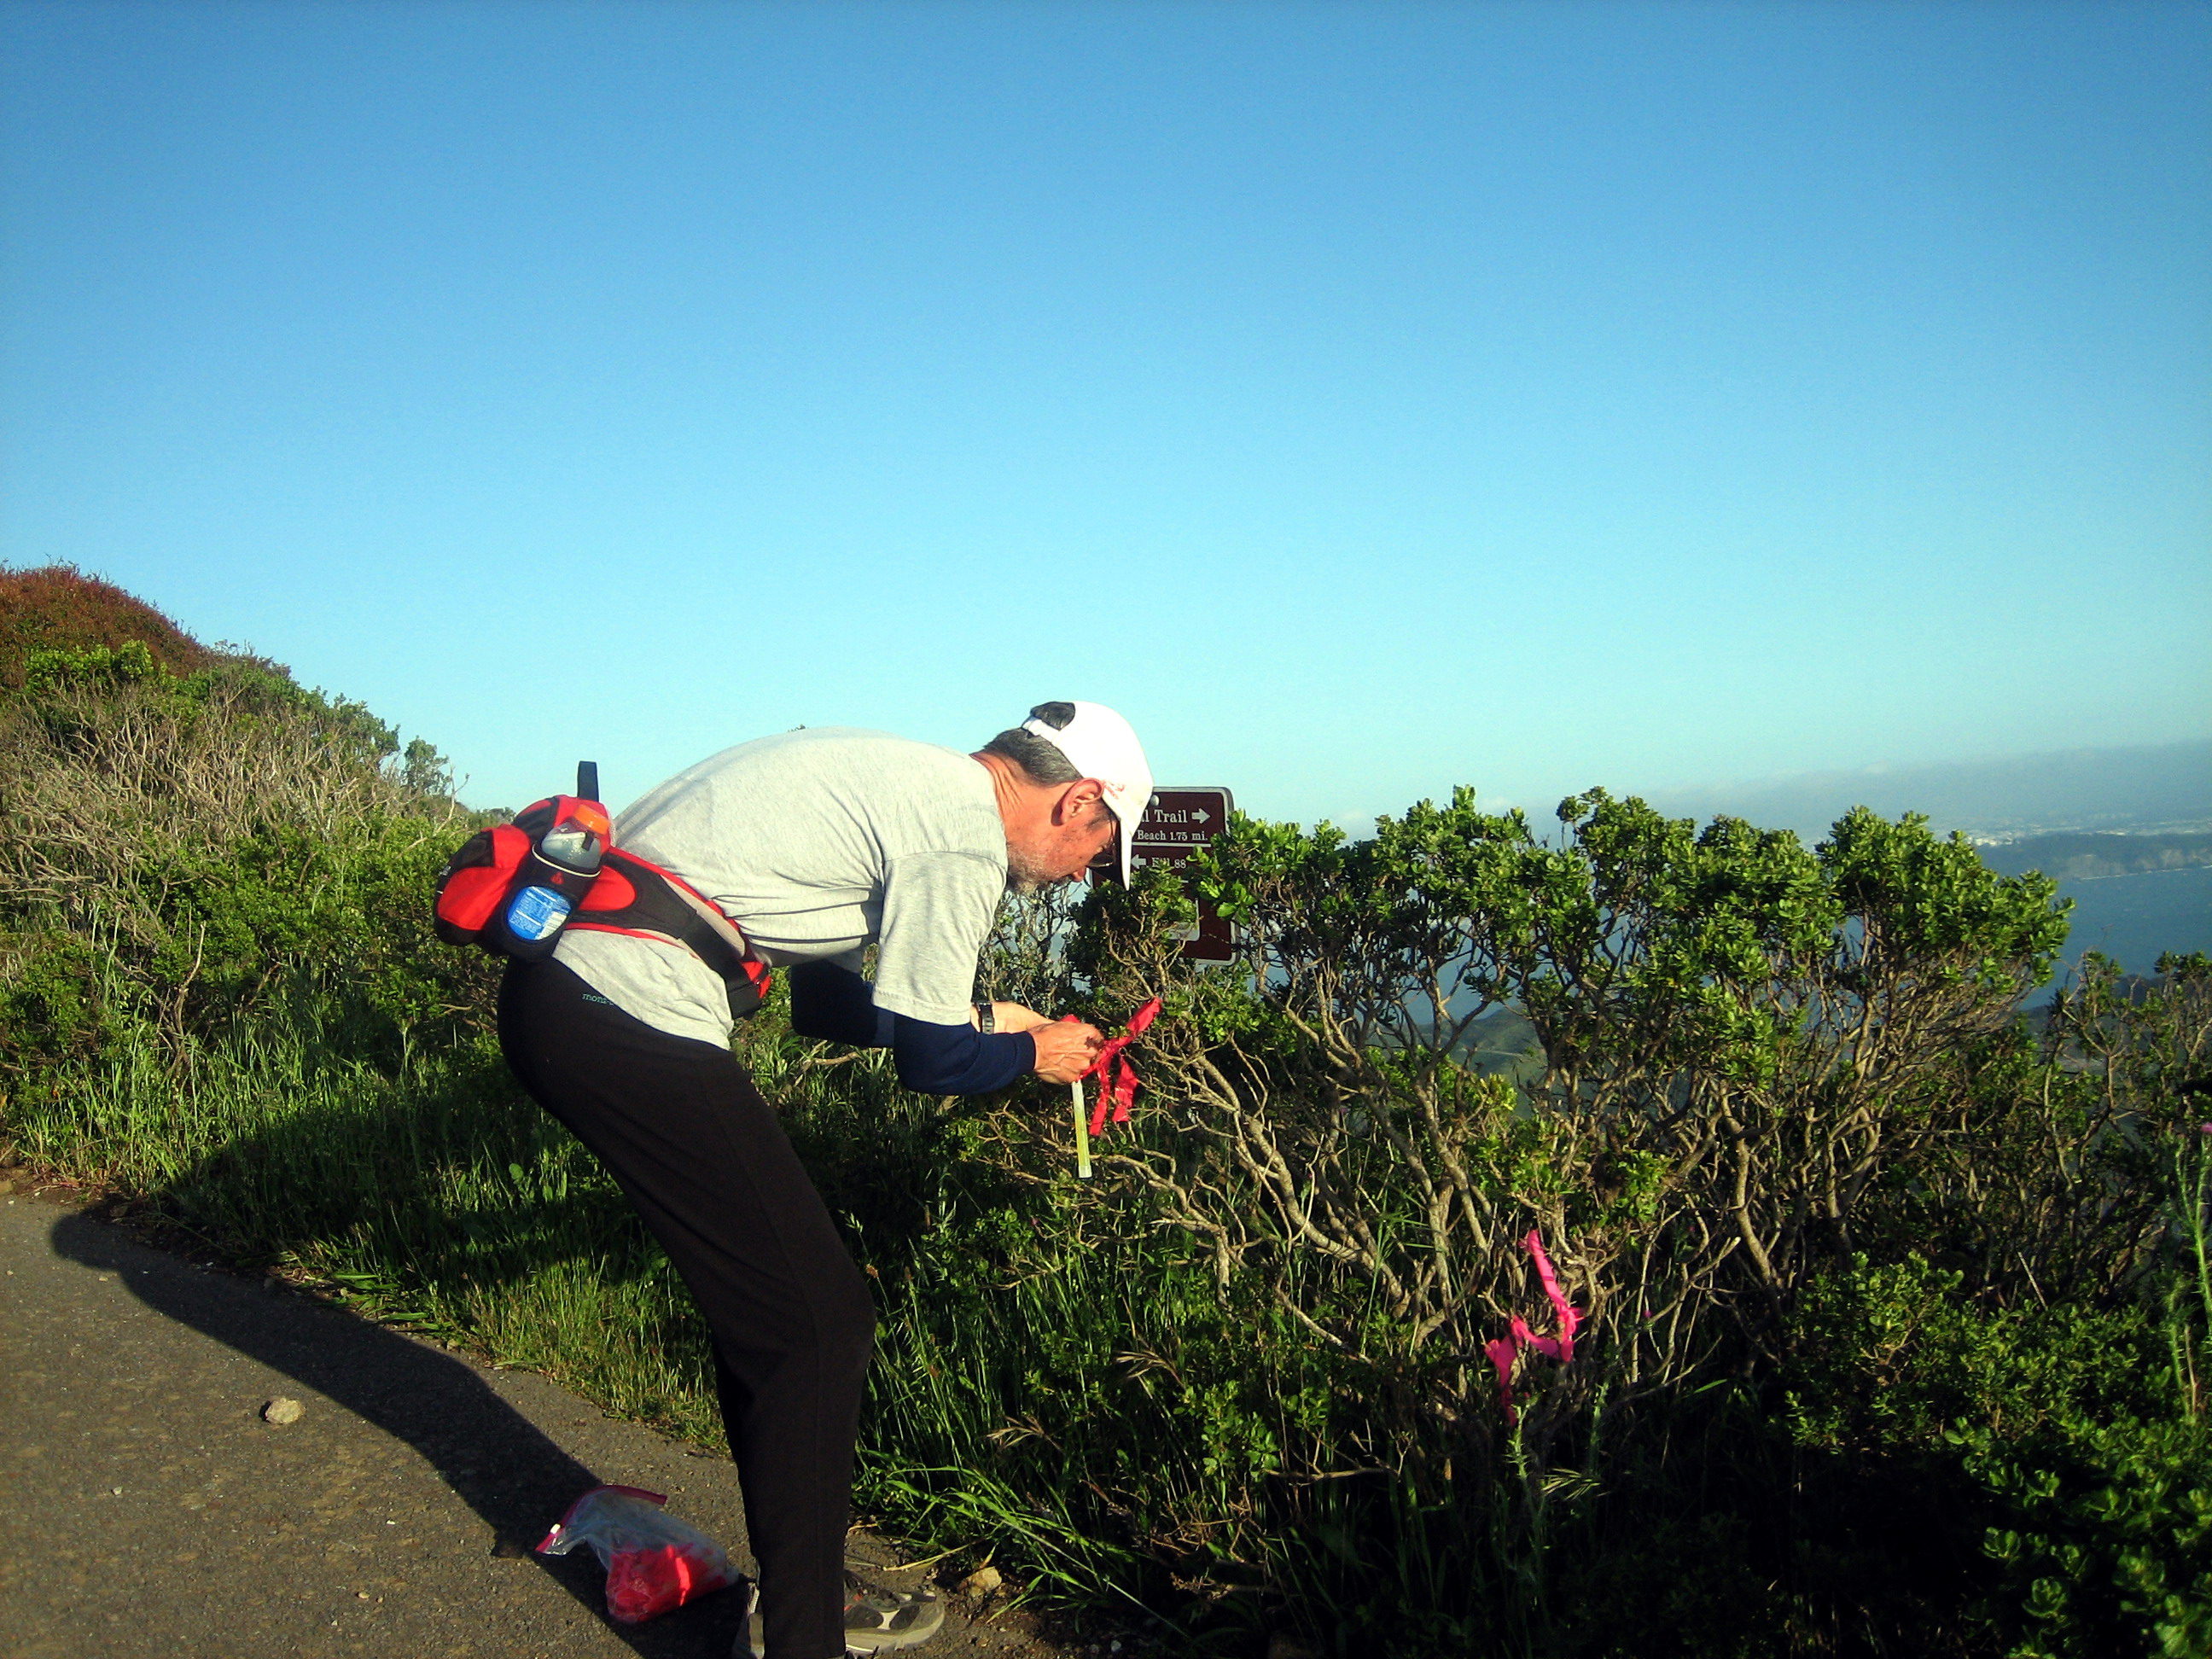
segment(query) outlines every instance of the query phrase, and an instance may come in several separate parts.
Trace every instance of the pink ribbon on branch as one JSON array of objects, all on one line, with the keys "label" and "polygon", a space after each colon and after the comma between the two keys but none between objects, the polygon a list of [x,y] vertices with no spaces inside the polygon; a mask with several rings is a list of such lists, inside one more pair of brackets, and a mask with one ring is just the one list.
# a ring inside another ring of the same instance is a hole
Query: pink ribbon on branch
[{"label": "pink ribbon on branch", "polygon": [[1091,1066],[1081,1076],[1099,1078],[1099,1098],[1088,1127],[1093,1138],[1102,1134],[1110,1107],[1114,1123],[1127,1123],[1139,1079],[1122,1052],[1145,1031],[1162,1009],[1162,999],[1157,996],[1146,1002],[1128,1021],[1121,1035],[1107,1042]]},{"label": "pink ribbon on branch", "polygon": [[1565,1297],[1552,1263],[1542,1247],[1538,1232],[1532,1229],[1522,1242],[1532,1255],[1543,1288],[1559,1320],[1559,1335],[1554,1340],[1528,1336],[1528,1345],[1565,1364],[1573,1358],[1573,1336],[1583,1316]]},{"label": "pink ribbon on branch", "polygon": [[1584,1315],[1567,1300],[1551,1261],[1543,1248],[1539,1232],[1532,1228],[1522,1242],[1532,1257],[1544,1291],[1559,1319],[1559,1334],[1555,1337],[1538,1337],[1518,1314],[1511,1317],[1507,1335],[1486,1343],[1483,1350],[1498,1374],[1501,1401],[1509,1425],[1518,1421],[1511,1386],[1512,1373],[1519,1355],[1524,1348],[1545,1355],[1563,1364],[1572,1362],[1574,1334],[1584,1322]]}]

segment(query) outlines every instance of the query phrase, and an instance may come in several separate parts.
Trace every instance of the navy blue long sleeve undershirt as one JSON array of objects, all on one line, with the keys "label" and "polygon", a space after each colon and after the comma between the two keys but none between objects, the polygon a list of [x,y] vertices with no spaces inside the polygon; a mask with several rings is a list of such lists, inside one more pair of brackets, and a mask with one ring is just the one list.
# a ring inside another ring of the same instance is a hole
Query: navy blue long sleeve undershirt
[{"label": "navy blue long sleeve undershirt", "polygon": [[1028,1033],[983,1033],[969,1024],[945,1025],[920,1021],[875,1007],[870,983],[860,976],[830,963],[797,963],[788,969],[793,1028],[800,1036],[854,1046],[891,1048],[901,1084],[919,1092],[963,1095],[987,1093],[1007,1085],[1035,1065],[1035,1042]]}]

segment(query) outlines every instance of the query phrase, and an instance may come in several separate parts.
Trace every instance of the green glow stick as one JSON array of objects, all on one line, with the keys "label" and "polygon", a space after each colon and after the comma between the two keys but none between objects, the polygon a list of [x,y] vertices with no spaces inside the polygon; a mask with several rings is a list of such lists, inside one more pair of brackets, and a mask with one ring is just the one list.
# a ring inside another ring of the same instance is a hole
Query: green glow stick
[{"label": "green glow stick", "polygon": [[1085,1106],[1082,1082],[1079,1079],[1070,1083],[1079,1177],[1088,1181],[1092,1176],[1089,1127]]}]

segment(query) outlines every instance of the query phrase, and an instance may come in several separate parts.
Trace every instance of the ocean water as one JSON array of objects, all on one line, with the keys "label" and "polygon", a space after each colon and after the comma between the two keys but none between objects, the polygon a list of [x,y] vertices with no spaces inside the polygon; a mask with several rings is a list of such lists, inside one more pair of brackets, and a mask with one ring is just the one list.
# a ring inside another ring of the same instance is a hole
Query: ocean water
[{"label": "ocean water", "polygon": [[2085,951],[2094,949],[2115,959],[2129,972],[2149,975],[2161,952],[2212,951],[2212,866],[2061,883],[2060,896],[2075,901],[2071,933],[2065,949],[2063,967],[2072,967]]}]

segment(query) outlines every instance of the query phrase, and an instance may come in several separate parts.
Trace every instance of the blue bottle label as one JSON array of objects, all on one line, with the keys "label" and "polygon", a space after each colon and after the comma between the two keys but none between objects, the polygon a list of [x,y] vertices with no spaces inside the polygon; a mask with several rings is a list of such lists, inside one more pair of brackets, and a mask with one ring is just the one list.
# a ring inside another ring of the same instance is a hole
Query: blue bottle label
[{"label": "blue bottle label", "polygon": [[508,927],[518,939],[538,942],[550,937],[561,927],[573,907],[569,898],[550,888],[534,885],[525,889],[512,901],[507,919]]}]

